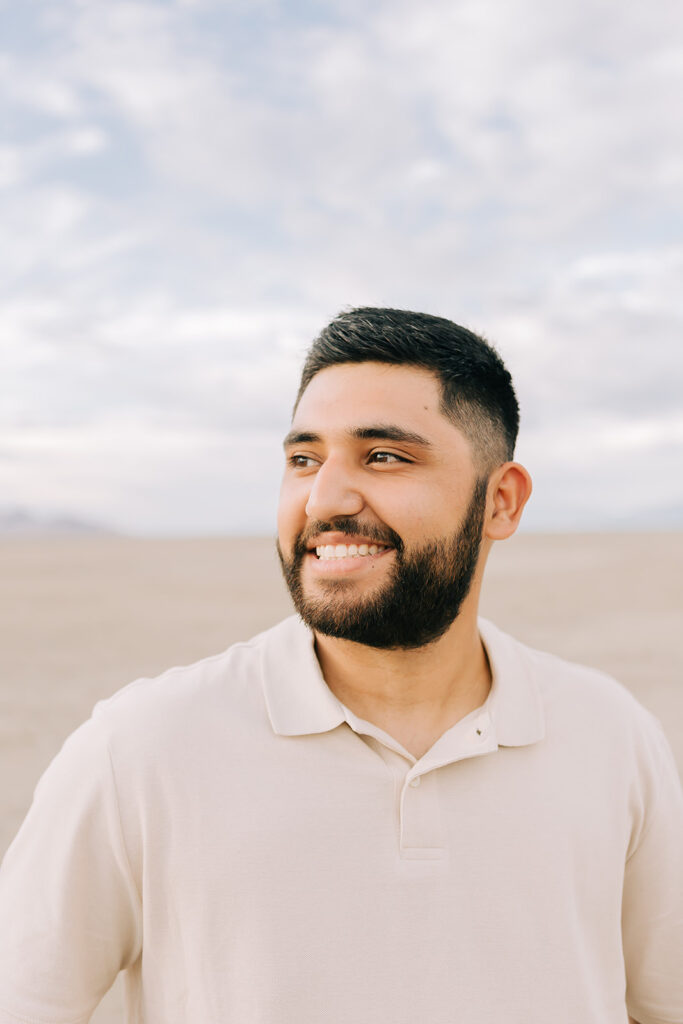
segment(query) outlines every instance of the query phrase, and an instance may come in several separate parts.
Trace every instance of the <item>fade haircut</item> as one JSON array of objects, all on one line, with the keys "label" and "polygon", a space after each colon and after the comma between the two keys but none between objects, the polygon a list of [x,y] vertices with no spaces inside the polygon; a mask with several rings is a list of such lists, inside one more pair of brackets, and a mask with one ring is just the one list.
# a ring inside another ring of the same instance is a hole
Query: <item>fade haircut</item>
[{"label": "fade haircut", "polygon": [[362,307],[342,312],[325,327],[313,342],[306,356],[294,410],[314,376],[326,368],[347,363],[375,362],[418,367],[435,374],[441,385],[441,411],[468,439],[481,469],[488,474],[498,465],[513,458],[519,423],[519,409],[511,377],[495,349],[482,337],[447,319],[423,313],[386,308]]}]

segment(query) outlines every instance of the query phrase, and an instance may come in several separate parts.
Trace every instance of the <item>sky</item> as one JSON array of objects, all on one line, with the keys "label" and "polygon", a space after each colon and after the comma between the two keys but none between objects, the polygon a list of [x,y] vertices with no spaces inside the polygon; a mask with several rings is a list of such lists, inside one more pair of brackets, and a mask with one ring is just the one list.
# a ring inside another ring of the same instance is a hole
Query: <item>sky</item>
[{"label": "sky", "polygon": [[523,523],[528,530],[666,529],[683,527],[683,117],[683,17],[677,0],[632,4],[587,0],[552,5],[542,0],[330,0],[175,0],[0,1],[0,510],[83,518],[139,535],[273,534],[285,435],[303,354],[319,330],[342,309],[365,304],[414,309],[445,316],[482,334],[496,346],[513,375],[523,415],[517,457],[529,468],[536,486]]}]

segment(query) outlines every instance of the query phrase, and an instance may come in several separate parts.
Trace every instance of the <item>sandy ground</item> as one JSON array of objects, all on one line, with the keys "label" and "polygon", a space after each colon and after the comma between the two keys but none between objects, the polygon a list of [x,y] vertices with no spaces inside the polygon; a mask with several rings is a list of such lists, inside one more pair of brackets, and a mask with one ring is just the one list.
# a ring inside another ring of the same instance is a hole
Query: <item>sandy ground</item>
[{"label": "sandy ground", "polygon": [[[163,541],[116,538],[42,539],[0,540],[0,855],[4,852],[28,808],[35,783],[68,734],[89,715],[92,705],[134,678],[199,659],[270,626],[291,611],[270,539],[234,539]],[[481,612],[527,643],[606,670],[621,680],[663,723],[683,772],[683,655],[679,641],[683,615],[683,532],[661,534],[521,535],[496,547],[490,559]],[[120,987],[117,983],[93,1017],[94,1024],[112,1024],[122,1020]]]}]

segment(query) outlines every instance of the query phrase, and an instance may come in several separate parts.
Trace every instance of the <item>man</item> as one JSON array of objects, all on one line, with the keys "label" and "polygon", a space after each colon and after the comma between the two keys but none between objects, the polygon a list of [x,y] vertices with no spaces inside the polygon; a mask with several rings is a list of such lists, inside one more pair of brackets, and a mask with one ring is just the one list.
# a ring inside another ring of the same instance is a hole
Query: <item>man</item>
[{"label": "man", "polygon": [[282,569],[299,615],[205,662],[134,683],[97,707],[92,718],[71,737],[38,786],[34,803],[0,873],[0,1022],[85,1022],[119,970],[126,970],[127,1020],[160,1024],[319,1024],[323,1021],[370,1024],[622,1024],[683,1022],[683,799],[672,756],[656,721],[613,680],[527,648],[476,617],[483,570],[492,543],[514,533],[532,488],[527,471],[512,459],[519,415],[510,377],[494,350],[470,332],[439,318],[396,310],[360,309],[339,315],[314,342],[305,365],[286,450],[278,529]]}]

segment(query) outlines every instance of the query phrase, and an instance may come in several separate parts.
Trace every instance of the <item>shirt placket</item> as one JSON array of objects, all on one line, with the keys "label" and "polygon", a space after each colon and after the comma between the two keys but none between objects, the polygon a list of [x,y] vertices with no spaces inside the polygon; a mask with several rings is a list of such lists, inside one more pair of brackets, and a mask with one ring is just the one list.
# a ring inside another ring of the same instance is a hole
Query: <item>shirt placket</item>
[{"label": "shirt placket", "polygon": [[404,860],[440,861],[448,857],[443,818],[442,767],[455,762],[491,752],[497,748],[490,715],[487,709],[483,708],[475,715],[470,716],[447,732],[421,759],[417,760],[389,736],[369,724],[350,716],[354,730],[362,734],[364,739],[382,758],[393,776],[397,798],[399,855]]}]

